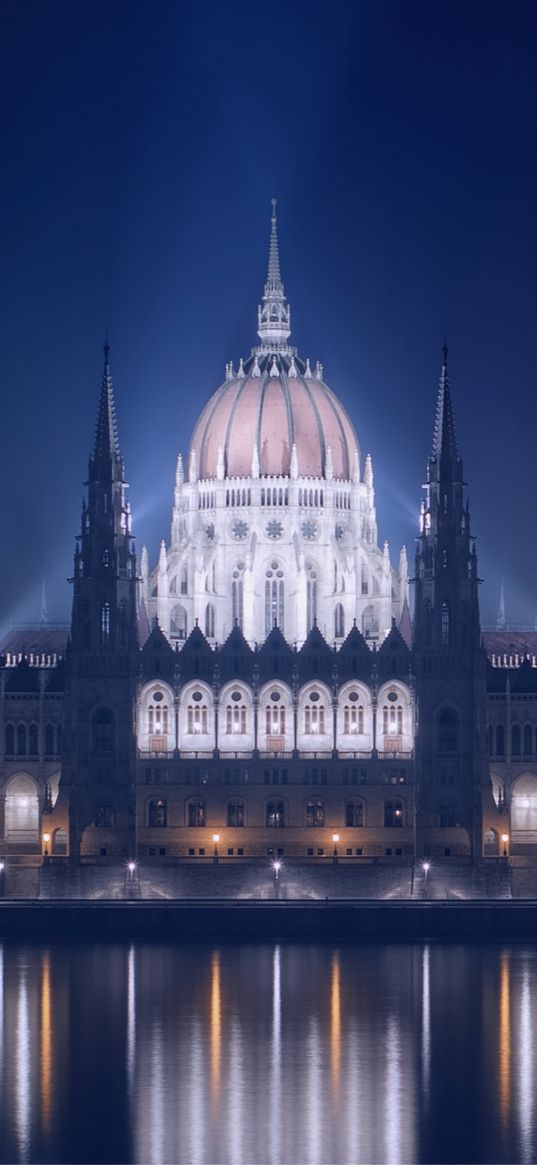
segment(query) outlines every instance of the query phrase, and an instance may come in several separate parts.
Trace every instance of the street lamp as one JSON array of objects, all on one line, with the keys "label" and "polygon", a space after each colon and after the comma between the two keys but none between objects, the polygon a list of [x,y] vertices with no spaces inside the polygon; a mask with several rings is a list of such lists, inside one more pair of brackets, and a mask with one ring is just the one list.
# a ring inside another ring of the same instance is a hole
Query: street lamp
[{"label": "street lamp", "polygon": [[281,862],[278,860],[273,861],[274,880],[276,883],[279,879],[279,875],[281,867]]},{"label": "street lamp", "polygon": [[220,840],[220,836],[218,833],[214,833],[212,839],[214,843],[214,848],[213,861],[216,862],[218,861],[218,844]]},{"label": "street lamp", "polygon": [[428,877],[430,869],[430,864],[428,861],[424,861],[422,865],[423,870],[425,877],[425,897],[427,897],[428,881]]},{"label": "street lamp", "polygon": [[503,856],[506,857],[508,856],[508,850],[509,836],[506,832],[501,835],[501,840],[503,844]]},{"label": "street lamp", "polygon": [[42,838],[44,846],[44,857],[48,857],[48,847],[50,840],[50,833],[44,833]]},{"label": "street lamp", "polygon": [[136,863],[132,860],[128,862],[128,870],[131,877],[132,877],[134,873],[136,868]]},{"label": "street lamp", "polygon": [[333,857],[333,861],[337,863],[338,857],[337,843],[340,841],[340,836],[337,832],[332,835],[332,840],[334,844]]}]

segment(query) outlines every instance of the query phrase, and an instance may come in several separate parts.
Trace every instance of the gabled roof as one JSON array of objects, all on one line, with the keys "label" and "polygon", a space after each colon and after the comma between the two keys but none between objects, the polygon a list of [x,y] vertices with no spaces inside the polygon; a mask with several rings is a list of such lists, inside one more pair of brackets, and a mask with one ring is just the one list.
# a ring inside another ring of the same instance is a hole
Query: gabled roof
[{"label": "gabled roof", "polygon": [[392,619],[392,627],[376,653],[377,667],[380,675],[403,675],[407,673],[410,665],[411,653],[400,631]]},{"label": "gabled roof", "polygon": [[352,676],[359,677],[370,677],[373,657],[365,639],[354,622],[336,657],[336,663],[340,679],[344,680]]},{"label": "gabled roof", "polygon": [[263,645],[259,647],[255,655],[255,659],[261,678],[274,678],[278,676],[290,678],[292,671],[297,662],[297,654],[289,645],[278,627],[274,627],[269,634]]},{"label": "gabled roof", "polygon": [[226,640],[219,650],[217,658],[220,671],[220,676],[222,680],[235,676],[251,674],[254,661],[254,654],[246,640],[240,627],[236,623]]}]

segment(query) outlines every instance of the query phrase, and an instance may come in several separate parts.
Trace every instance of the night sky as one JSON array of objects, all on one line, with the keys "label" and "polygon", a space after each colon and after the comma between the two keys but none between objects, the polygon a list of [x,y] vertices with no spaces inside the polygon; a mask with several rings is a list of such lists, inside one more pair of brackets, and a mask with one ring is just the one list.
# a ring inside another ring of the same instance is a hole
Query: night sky
[{"label": "night sky", "polygon": [[537,612],[536,291],[537,221],[537,10],[533,3],[457,2],[272,0],[266,4],[181,2],[3,0],[0,10],[1,214],[3,265],[1,288],[0,632],[14,621],[37,619],[42,575],[46,575],[50,618],[69,618],[72,557],[96,416],[105,329],[109,332],[121,447],[126,463],[138,548],[147,543],[153,564],[161,536],[168,540],[176,454],[186,450],[197,413],[223,379],[225,362],[247,355],[256,341],[256,313],[265,280],[271,196],[277,197],[283,280],[292,310],[292,339],[302,356],[323,361],[325,378],[349,410],[363,451],[373,455],[380,541],[389,538],[394,563],[404,541],[412,561],[422,483],[431,442],[442,342],[447,338],[457,427],[478,547],[484,624],[495,622],[502,574],[510,623],[532,625]]}]

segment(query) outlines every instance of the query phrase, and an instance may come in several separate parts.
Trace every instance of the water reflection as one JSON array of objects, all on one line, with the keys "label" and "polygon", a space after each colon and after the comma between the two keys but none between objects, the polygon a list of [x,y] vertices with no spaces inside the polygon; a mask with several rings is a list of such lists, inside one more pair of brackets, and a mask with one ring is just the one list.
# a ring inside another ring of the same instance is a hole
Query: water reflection
[{"label": "water reflection", "polygon": [[345,948],[266,946],[176,948],[144,945],[32,948],[0,944],[0,1161],[51,1160],[253,1165],[389,1162],[394,1165],[433,1160],[532,1162],[535,1158],[536,1010],[537,950],[419,946]]}]

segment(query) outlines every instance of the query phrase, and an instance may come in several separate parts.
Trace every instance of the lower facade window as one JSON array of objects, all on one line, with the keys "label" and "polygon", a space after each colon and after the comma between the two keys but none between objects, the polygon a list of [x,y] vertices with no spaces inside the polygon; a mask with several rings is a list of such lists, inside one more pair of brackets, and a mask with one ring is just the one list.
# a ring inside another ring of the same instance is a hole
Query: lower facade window
[{"label": "lower facade window", "polygon": [[159,799],[149,801],[148,810],[148,827],[166,827],[167,823],[167,805],[166,801]]},{"label": "lower facade window", "polygon": [[285,823],[285,809],[283,801],[276,800],[267,802],[266,815],[266,826],[274,828],[284,827]]}]

